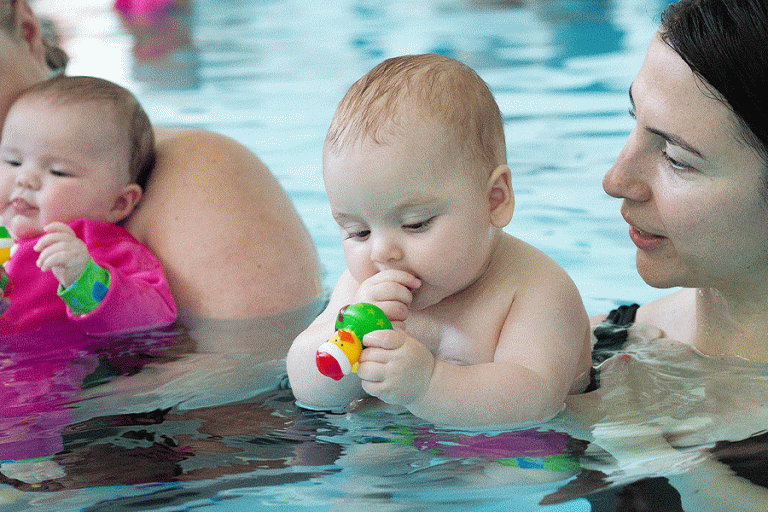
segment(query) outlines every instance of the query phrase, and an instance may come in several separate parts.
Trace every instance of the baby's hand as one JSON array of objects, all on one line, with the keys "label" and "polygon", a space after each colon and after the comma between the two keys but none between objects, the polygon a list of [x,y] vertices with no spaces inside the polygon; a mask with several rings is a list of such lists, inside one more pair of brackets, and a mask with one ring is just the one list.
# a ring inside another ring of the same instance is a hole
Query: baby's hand
[{"label": "baby's hand", "polygon": [[51,270],[64,288],[68,287],[82,274],[89,260],[89,255],[85,245],[66,224],[59,222],[54,222],[44,227],[47,233],[40,238],[34,246],[34,250],[40,253],[36,264],[43,272]]},{"label": "baby's hand", "polygon": [[421,280],[406,272],[399,270],[385,270],[374,275],[361,283],[355,295],[355,302],[367,302],[379,306],[391,322],[401,322],[407,318],[408,308],[413,299],[413,291],[421,286]]},{"label": "baby's hand", "polygon": [[364,350],[361,355],[358,375],[361,379],[363,388],[367,393],[380,399],[389,404],[407,406],[422,399],[428,390],[435,364],[434,356],[422,343],[399,330],[381,330],[370,333],[363,337]]}]

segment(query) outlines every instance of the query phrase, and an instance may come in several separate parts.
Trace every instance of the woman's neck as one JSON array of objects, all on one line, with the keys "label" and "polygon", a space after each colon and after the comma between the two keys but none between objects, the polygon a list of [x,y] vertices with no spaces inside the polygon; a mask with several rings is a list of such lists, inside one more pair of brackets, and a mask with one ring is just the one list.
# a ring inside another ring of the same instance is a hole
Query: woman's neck
[{"label": "woman's neck", "polygon": [[696,321],[691,344],[704,354],[714,356],[736,356],[755,361],[768,362],[768,295],[763,296],[740,294],[727,295],[715,289],[697,289],[695,296],[695,307]]}]

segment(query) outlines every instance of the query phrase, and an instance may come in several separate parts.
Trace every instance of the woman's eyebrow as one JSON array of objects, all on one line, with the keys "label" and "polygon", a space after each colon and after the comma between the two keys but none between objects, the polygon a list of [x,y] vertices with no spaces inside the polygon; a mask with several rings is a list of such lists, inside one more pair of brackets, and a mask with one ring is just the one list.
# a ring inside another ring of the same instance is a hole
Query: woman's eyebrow
[{"label": "woman's eyebrow", "polygon": [[[677,135],[671,134],[652,127],[645,127],[645,130],[664,139],[671,144],[691,153],[702,160],[706,160],[702,152]],[[635,109],[635,105],[632,93],[632,86],[629,87],[629,99],[633,112]]]}]

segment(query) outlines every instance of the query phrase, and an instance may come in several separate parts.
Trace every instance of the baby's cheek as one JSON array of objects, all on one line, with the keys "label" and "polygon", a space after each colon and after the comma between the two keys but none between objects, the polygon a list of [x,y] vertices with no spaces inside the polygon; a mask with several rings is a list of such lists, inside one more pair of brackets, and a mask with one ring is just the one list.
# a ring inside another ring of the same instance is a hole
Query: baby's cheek
[{"label": "baby's cheek", "polygon": [[378,273],[378,269],[374,265],[368,257],[360,251],[349,250],[345,249],[345,260],[350,273],[357,283],[361,283]]}]

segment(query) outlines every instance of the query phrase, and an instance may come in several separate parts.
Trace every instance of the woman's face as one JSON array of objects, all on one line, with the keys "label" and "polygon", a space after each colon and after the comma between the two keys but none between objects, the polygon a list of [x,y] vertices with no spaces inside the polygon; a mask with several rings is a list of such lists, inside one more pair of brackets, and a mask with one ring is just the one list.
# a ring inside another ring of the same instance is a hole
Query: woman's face
[{"label": "woman's face", "polygon": [[682,58],[657,36],[650,44],[643,64],[630,89],[633,114],[636,124],[618,158],[603,180],[603,187],[610,196],[623,199],[621,213],[628,224],[630,237],[637,247],[637,270],[649,285],[662,288],[676,286],[719,289],[724,292],[747,293],[756,286],[766,286],[768,270],[768,212],[763,194],[765,190],[765,164],[756,151],[738,137],[735,115],[694,74]]},{"label": "woman's face", "polygon": [[37,22],[30,10],[24,3],[20,2],[17,8],[19,19],[24,22],[21,28],[22,34],[16,38],[0,28],[0,127],[9,109],[19,92],[36,83],[49,77],[50,73],[45,65]]}]

